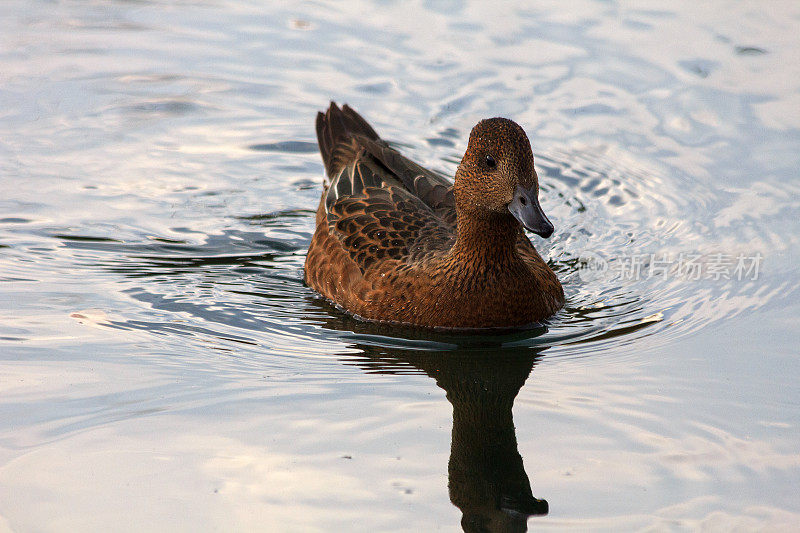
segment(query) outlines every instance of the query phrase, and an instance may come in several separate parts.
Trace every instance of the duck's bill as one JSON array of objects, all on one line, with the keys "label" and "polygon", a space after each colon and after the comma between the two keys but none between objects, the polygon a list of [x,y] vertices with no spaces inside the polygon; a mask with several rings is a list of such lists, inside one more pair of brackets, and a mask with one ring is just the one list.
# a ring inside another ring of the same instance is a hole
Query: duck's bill
[{"label": "duck's bill", "polygon": [[518,185],[515,191],[513,200],[509,204],[508,208],[512,215],[526,228],[532,232],[537,234],[544,238],[550,237],[554,231],[554,227],[544,213],[539,203],[536,187],[530,189],[526,189]]}]

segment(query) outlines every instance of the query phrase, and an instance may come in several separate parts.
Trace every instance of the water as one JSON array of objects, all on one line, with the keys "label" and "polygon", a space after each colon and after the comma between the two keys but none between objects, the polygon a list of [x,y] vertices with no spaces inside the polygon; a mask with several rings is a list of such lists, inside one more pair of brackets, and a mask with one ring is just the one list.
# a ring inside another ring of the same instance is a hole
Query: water
[{"label": "water", "polygon": [[[0,530],[279,530],[448,531],[485,526],[497,529],[794,529],[800,522],[800,389],[798,377],[798,235],[800,231],[800,43],[796,30],[800,11],[794,3],[637,3],[636,7],[609,2],[485,6],[460,2],[311,4],[288,9],[241,1],[213,2],[6,2],[0,12]],[[323,176],[312,121],[330,99],[350,103],[410,157],[452,176],[473,123],[488,116],[507,116],[521,123],[533,141],[545,210],[557,229],[552,239],[533,241],[564,282],[568,305],[544,326],[501,336],[444,335],[366,325],[339,313],[302,284],[302,268]]]}]

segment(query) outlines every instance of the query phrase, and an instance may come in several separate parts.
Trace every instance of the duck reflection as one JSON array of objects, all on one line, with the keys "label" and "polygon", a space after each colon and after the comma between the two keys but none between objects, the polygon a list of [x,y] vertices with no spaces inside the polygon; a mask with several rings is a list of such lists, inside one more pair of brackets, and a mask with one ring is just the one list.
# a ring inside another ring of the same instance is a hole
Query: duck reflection
[{"label": "duck reflection", "polygon": [[[467,532],[526,531],[528,516],[548,514],[548,502],[534,497],[518,448],[512,411],[514,400],[536,364],[538,351],[529,347],[502,349],[493,337],[471,337],[466,347],[450,351],[427,351],[371,345],[359,343],[362,354],[346,356],[345,363],[354,364],[371,373],[408,373],[412,367],[430,376],[444,391],[453,408],[453,425],[450,457],[448,467],[450,501],[462,511],[461,526]],[[359,335],[381,333],[380,327],[343,319],[334,327],[340,330],[349,330]],[[422,334],[415,339],[441,342],[444,336],[434,334]]]},{"label": "duck reflection", "polygon": [[514,399],[534,366],[533,357],[486,361],[482,358],[470,357],[455,365],[448,364],[437,374],[431,375],[446,392],[448,399],[453,406],[453,423],[451,451],[448,467],[450,500],[463,512],[461,525],[465,531],[526,531],[527,516],[548,514],[548,502],[535,498],[518,449],[512,412]]}]

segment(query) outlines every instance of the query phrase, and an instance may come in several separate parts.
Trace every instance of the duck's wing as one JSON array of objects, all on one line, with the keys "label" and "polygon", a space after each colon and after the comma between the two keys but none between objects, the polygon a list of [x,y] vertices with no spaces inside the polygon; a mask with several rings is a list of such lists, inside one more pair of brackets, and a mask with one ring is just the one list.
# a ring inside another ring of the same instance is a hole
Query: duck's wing
[{"label": "duck's wing", "polygon": [[[336,236],[342,246],[363,273],[384,261],[396,260],[405,265],[421,263],[450,248],[455,239],[454,229],[421,200],[402,187],[384,185],[380,186],[367,185],[356,193],[338,197],[327,205],[326,214],[330,234]],[[369,165],[360,165],[361,179],[368,184],[374,178]]]},{"label": "duck's wing", "polygon": [[[326,207],[344,196],[357,194],[366,187],[401,187],[420,200],[447,224],[455,225],[455,201],[452,190],[452,184],[444,177],[409,160],[387,144],[359,114],[345,104],[341,109],[333,101],[326,113],[318,113],[316,128],[321,153],[330,181],[326,201]],[[364,170],[365,165],[370,171]]]},{"label": "duck's wing", "polygon": [[366,153],[370,155],[384,167],[403,184],[403,186],[451,224],[455,224],[455,200],[452,189],[453,185],[447,179],[435,172],[421,166],[404,156],[383,141],[379,140],[361,139],[361,143]]}]

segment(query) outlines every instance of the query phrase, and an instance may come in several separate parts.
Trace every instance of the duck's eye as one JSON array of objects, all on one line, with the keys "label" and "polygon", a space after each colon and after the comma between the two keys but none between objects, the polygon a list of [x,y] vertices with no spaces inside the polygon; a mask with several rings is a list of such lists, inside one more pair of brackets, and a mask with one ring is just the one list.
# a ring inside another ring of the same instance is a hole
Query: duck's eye
[{"label": "duck's eye", "polygon": [[489,155],[485,155],[485,163],[487,167],[491,168],[495,168],[497,164],[496,161],[493,156]]}]

